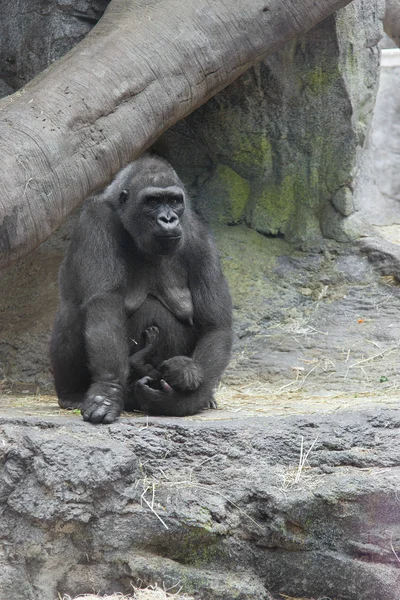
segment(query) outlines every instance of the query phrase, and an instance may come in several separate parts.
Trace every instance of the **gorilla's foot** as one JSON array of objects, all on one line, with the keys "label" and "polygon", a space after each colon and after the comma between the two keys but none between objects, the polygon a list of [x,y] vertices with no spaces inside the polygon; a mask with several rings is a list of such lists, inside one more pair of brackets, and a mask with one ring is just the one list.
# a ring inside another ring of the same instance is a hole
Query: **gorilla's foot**
[{"label": "gorilla's foot", "polygon": [[158,327],[154,326],[150,326],[152,327],[147,328],[144,333],[145,343],[145,349],[154,354],[156,350],[156,346],[159,340],[159,331]]},{"label": "gorilla's foot", "polygon": [[193,391],[197,389],[203,381],[204,375],[202,367],[192,359],[186,356],[175,356],[161,363],[159,368],[165,381],[172,387],[182,391]]},{"label": "gorilla's foot", "polygon": [[65,394],[60,394],[58,398],[58,403],[61,408],[66,409],[80,409],[82,406],[84,398],[84,392],[77,392],[75,393]]},{"label": "gorilla's foot", "polygon": [[89,421],[93,423],[99,423],[108,424],[114,422],[122,412],[123,404],[122,391],[119,386],[99,383],[94,383],[89,389],[87,393],[81,409],[81,413],[85,421]]}]

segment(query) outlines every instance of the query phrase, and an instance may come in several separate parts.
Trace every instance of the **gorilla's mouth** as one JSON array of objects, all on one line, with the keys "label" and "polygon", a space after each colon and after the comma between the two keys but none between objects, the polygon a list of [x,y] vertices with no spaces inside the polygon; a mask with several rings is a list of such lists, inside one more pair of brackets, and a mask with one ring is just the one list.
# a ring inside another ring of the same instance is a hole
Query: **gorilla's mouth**
[{"label": "gorilla's mouth", "polygon": [[180,245],[182,239],[182,235],[175,236],[167,235],[157,235],[156,238],[158,246],[158,253],[163,254],[167,254],[171,253],[177,249]]}]

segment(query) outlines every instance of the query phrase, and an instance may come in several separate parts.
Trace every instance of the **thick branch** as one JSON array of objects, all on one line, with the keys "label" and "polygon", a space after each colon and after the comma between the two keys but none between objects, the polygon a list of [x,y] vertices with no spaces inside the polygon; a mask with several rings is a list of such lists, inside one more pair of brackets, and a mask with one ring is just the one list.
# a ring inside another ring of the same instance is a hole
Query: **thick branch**
[{"label": "thick branch", "polygon": [[47,238],[69,212],[84,198],[107,183],[113,174],[138,155],[169,127],[187,115],[235,79],[253,64],[294,37],[305,32],[331,13],[348,4],[350,0],[144,0],[113,0],[100,22],[79,45],[17,93],[0,101],[0,155],[1,159],[0,236],[0,268],[31,251]]}]

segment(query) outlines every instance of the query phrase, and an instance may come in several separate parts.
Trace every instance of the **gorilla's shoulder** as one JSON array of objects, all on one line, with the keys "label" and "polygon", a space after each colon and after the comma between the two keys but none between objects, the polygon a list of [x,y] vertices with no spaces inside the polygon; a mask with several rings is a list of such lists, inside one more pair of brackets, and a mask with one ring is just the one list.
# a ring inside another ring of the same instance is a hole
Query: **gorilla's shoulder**
[{"label": "gorilla's shoulder", "polygon": [[80,215],[80,221],[86,223],[89,221],[93,223],[101,223],[106,224],[116,219],[115,211],[113,206],[109,199],[102,194],[101,194],[87,198],[84,202]]}]

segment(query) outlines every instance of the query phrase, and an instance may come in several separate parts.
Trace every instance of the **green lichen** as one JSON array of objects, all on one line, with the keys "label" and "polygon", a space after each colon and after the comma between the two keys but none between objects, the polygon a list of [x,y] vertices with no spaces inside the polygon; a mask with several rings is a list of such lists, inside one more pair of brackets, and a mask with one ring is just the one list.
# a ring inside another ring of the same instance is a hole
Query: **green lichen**
[{"label": "green lichen", "polygon": [[271,273],[276,263],[277,257],[289,255],[292,250],[287,242],[281,238],[268,238],[243,225],[232,227],[213,225],[217,243],[221,256],[224,272],[229,284],[236,314],[247,321],[252,319],[256,328],[258,322],[270,314],[270,299],[276,295],[276,285],[271,280]]},{"label": "green lichen", "polygon": [[319,94],[325,91],[340,75],[337,68],[332,69],[328,69],[321,65],[307,72],[306,73],[304,79],[305,83],[312,93]]},{"label": "green lichen", "polygon": [[223,551],[221,542],[222,538],[200,528],[192,528],[186,532],[184,536],[179,538],[174,546],[169,548],[168,557],[181,563],[194,566],[201,566],[201,565],[214,562],[216,558],[220,559]]},{"label": "green lichen", "polygon": [[250,190],[250,186],[248,182],[228,166],[220,164],[217,167],[215,175],[220,181],[221,184],[226,192],[225,201],[222,205],[223,213],[219,215],[219,222],[238,223],[243,213],[248,201]]},{"label": "green lichen", "polygon": [[273,152],[271,143],[263,132],[253,134],[243,131],[243,129],[238,129],[235,138],[234,149],[232,153],[232,160],[243,167],[254,169],[255,167],[263,169],[271,169],[273,161]]},{"label": "green lichen", "polygon": [[296,199],[296,178],[292,175],[288,175],[279,183],[271,183],[265,187],[255,199],[251,217],[251,224],[260,231],[275,235],[282,231],[294,210]]},{"label": "green lichen", "polygon": [[233,225],[239,223],[247,204],[250,192],[250,186],[247,180],[243,178],[230,167],[223,164],[218,164],[212,177],[205,184],[197,201],[197,207],[202,214],[211,222]]}]

